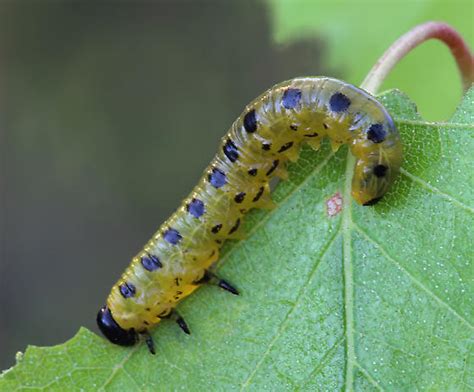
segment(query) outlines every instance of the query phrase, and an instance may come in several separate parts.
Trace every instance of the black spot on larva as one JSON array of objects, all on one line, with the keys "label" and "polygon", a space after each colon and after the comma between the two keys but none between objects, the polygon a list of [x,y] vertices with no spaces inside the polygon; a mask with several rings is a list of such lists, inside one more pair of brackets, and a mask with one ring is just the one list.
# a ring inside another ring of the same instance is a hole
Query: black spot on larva
[{"label": "black spot on larva", "polygon": [[257,127],[256,114],[254,109],[246,113],[244,117],[243,122],[244,127],[247,132],[252,133],[256,131]]},{"label": "black spot on larva", "polygon": [[263,143],[262,145],[262,149],[266,151],[269,151],[271,148],[271,144],[267,143]]},{"label": "black spot on larva", "polygon": [[144,309],[149,312],[150,310],[151,312],[151,308],[148,307]]},{"label": "black spot on larva", "polygon": [[256,168],[253,168],[248,170],[248,174],[252,176],[256,176],[258,171]]},{"label": "black spot on larva", "polygon": [[291,124],[290,127],[291,130],[296,131],[298,130],[298,126],[294,124]]},{"label": "black spot on larva", "polygon": [[381,197],[377,197],[379,198],[375,198],[363,204],[365,206],[370,206],[375,204],[383,198]]},{"label": "black spot on larva", "polygon": [[234,198],[234,201],[237,203],[242,203],[245,197],[246,193],[245,192],[241,192],[237,194],[236,194]]},{"label": "black spot on larva", "polygon": [[120,285],[119,288],[121,295],[125,298],[129,298],[134,296],[136,292],[136,290],[135,286],[131,283],[130,283],[127,282]]},{"label": "black spot on larva", "polygon": [[330,127],[325,123],[323,123],[323,125],[324,129],[328,129]]},{"label": "black spot on larva", "polygon": [[280,153],[285,151],[292,147],[294,143],[291,141],[287,143],[281,146],[281,148],[277,151]]},{"label": "black spot on larva", "polygon": [[258,201],[261,197],[264,191],[264,187],[263,186],[259,188],[259,190],[253,200],[253,202],[254,202]]},{"label": "black spot on larva", "polygon": [[148,326],[149,324],[145,319],[144,324]]},{"label": "black spot on larva", "polygon": [[215,240],[215,243],[220,244],[222,244],[222,240],[217,240],[219,239]]},{"label": "black spot on larva", "polygon": [[141,259],[141,263],[143,267],[144,268],[149,271],[154,271],[162,267],[162,263],[160,261],[157,256],[152,255],[148,255],[146,256],[142,256]]},{"label": "black spot on larva", "polygon": [[233,233],[239,228],[240,224],[240,219],[239,217],[236,221],[236,222],[232,228],[230,230],[228,234],[232,234]]},{"label": "black spot on larva", "polygon": [[211,232],[215,234],[216,234],[221,230],[222,226],[222,224],[219,224],[215,225],[213,228],[212,226]]},{"label": "black spot on larva", "polygon": [[238,159],[239,155],[238,150],[234,143],[231,139],[228,139],[223,147],[223,151],[226,156],[231,162],[235,162]]},{"label": "black spot on larva", "polygon": [[204,204],[201,200],[194,198],[193,198],[190,203],[188,203],[186,207],[188,212],[193,216],[196,218],[198,218],[203,215],[205,211]]},{"label": "black spot on larva", "polygon": [[315,132],[310,134],[306,134],[303,136],[308,137],[316,137],[320,135],[316,132]]},{"label": "black spot on larva", "polygon": [[376,176],[380,178],[380,177],[384,177],[388,168],[387,166],[381,164],[374,166],[373,172],[375,175]]},{"label": "black spot on larva", "polygon": [[178,276],[177,278],[176,276],[175,281],[176,286],[179,286],[180,284],[180,280],[181,280]]},{"label": "black spot on larva", "polygon": [[372,124],[368,130],[367,133],[367,139],[371,140],[374,143],[380,143],[384,141],[386,136],[386,132],[382,124]]},{"label": "black spot on larva", "polygon": [[217,168],[212,168],[212,173],[208,175],[208,179],[211,184],[216,188],[219,188],[225,185],[227,182],[226,176],[224,172]]},{"label": "black spot on larva", "polygon": [[266,175],[268,176],[277,168],[279,164],[279,160],[274,160],[271,167],[270,168],[267,172]]},{"label": "black spot on larva", "polygon": [[350,99],[345,95],[339,92],[332,95],[329,101],[329,104],[331,111],[336,112],[343,112],[347,110],[351,103]]},{"label": "black spot on larva", "polygon": [[180,233],[175,229],[171,228],[168,229],[168,230],[163,233],[163,238],[169,243],[173,245],[176,245],[181,241],[182,237]]},{"label": "black spot on larva", "polygon": [[291,109],[295,108],[298,104],[300,102],[302,93],[300,89],[290,88],[285,91],[283,95],[282,102],[283,106],[287,109]]}]

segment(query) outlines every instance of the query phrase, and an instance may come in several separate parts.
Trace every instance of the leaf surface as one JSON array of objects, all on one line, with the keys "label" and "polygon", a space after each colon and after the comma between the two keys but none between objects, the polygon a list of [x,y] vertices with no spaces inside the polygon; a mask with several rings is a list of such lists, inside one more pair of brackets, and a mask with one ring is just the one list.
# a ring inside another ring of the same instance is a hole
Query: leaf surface
[{"label": "leaf surface", "polygon": [[[190,336],[184,335],[172,321],[163,321],[153,332],[158,354],[151,357],[144,344],[131,348],[116,347],[84,328],[70,341],[54,347],[29,347],[24,355],[19,355],[15,366],[0,377],[0,390],[119,390],[138,391],[171,390],[357,390],[466,390],[474,388],[474,305],[472,229],[474,225],[473,168],[474,135],[473,112],[474,90],[470,90],[449,123],[429,123],[420,118],[413,103],[399,91],[386,92],[380,98],[395,119],[403,139],[405,156],[402,172],[389,194],[375,207],[359,207],[349,198],[352,166],[347,166],[347,148],[332,154],[326,142],[318,153],[304,147],[300,160],[291,166],[289,180],[279,184],[273,195],[279,207],[271,211],[253,211],[246,221],[247,240],[227,244],[217,267],[219,273],[238,287],[243,295],[235,297],[215,287],[204,286],[178,306],[192,331]],[[328,216],[328,200],[334,200],[343,198],[342,211]]]}]

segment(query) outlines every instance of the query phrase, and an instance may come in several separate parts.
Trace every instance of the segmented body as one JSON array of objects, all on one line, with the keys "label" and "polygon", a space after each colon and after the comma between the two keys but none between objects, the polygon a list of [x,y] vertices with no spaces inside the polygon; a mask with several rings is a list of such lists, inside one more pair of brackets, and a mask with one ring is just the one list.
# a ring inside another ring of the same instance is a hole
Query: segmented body
[{"label": "segmented body", "polygon": [[287,162],[297,160],[301,144],[305,142],[317,150],[323,137],[329,137],[334,150],[346,142],[356,159],[351,194],[359,204],[372,205],[386,192],[399,169],[402,153],[399,135],[389,115],[382,105],[363,90],[338,80],[322,77],[305,77],[295,79],[276,85],[249,104],[224,137],[218,152],[197,185],[174,214],[163,224],[144,248],[133,260],[109,295],[107,305],[119,326],[125,330],[146,331],[171,312],[178,301],[195,290],[206,269],[218,259],[220,247],[225,239],[234,238],[246,212],[253,208],[271,207],[269,182],[274,175],[284,179],[288,176],[284,167]]}]

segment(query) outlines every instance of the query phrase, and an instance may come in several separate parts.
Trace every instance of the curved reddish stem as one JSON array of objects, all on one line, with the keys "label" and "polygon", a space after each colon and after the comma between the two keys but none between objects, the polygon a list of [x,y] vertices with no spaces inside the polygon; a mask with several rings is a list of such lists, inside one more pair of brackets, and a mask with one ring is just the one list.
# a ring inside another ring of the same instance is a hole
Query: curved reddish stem
[{"label": "curved reddish stem", "polygon": [[390,46],[388,50],[382,55],[370,71],[361,86],[368,91],[374,94],[392,69],[403,57],[420,44],[430,39],[438,39],[448,46],[456,62],[462,78],[463,87],[465,91],[470,88],[474,80],[474,58],[466,43],[457,31],[452,27],[445,23],[439,22],[428,22],[417,26],[402,36]]}]

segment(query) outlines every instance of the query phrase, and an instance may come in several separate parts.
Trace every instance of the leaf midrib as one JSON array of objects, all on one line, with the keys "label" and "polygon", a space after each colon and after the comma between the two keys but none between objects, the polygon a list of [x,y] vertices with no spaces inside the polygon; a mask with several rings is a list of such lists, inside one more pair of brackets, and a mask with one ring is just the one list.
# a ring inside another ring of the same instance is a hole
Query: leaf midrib
[{"label": "leaf midrib", "polygon": [[[334,242],[337,237],[341,234],[343,239],[343,274],[344,306],[343,315],[345,326],[345,336],[344,340],[346,345],[346,362],[345,383],[347,391],[352,391],[353,381],[354,366],[359,367],[365,373],[367,372],[355,361],[355,352],[353,318],[353,288],[352,265],[351,238],[351,233],[353,225],[352,216],[351,180],[353,175],[355,159],[348,149],[347,156],[344,182],[342,222],[341,227],[327,243],[309,275],[307,282],[301,288],[294,305],[289,311],[280,324],[277,332],[269,343],[265,352],[255,366],[246,379],[241,385],[241,392],[247,388],[276,341],[284,330],[287,321],[296,308],[298,303],[304,292],[307,285],[312,279],[317,270],[321,260]],[[305,179],[287,194],[285,198],[279,202],[282,203],[293,195],[297,190],[301,188],[320,171],[329,161],[335,155],[331,152]],[[258,227],[268,220],[275,210],[271,210],[249,231],[248,235],[256,231]],[[239,242],[222,258],[219,264],[224,262],[242,242]],[[380,388],[370,376],[371,383]],[[333,351],[334,346],[329,351]]]},{"label": "leaf midrib", "polygon": [[353,174],[355,161],[355,157],[348,151],[347,156],[344,183],[343,200],[342,223],[341,229],[343,238],[343,273],[344,307],[343,314],[345,334],[346,350],[346,354],[344,382],[346,391],[351,391],[353,388],[354,366],[356,362],[355,358],[354,329],[354,316],[353,312],[354,302],[354,293],[352,267],[352,255],[351,246],[352,238],[351,234],[352,222],[352,209],[351,186],[351,181]]}]

